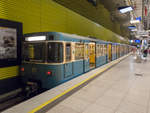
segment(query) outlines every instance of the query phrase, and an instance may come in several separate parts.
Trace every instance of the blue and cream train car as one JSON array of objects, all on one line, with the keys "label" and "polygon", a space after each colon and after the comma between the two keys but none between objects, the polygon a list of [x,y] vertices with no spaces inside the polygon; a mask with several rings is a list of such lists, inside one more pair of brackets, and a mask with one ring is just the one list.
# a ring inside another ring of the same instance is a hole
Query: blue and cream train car
[{"label": "blue and cream train car", "polygon": [[117,43],[112,43],[112,60],[118,59],[117,58]]},{"label": "blue and cream train car", "polygon": [[[49,89],[57,85],[66,81],[82,74],[95,68],[107,63],[108,62],[115,59],[119,57],[112,55],[112,45],[116,45],[114,44],[99,40],[81,36],[68,34],[57,32],[40,32],[42,33],[37,33],[27,34],[24,36],[23,47],[23,60],[21,68],[21,75],[25,84],[34,84],[34,83],[38,84],[41,88],[48,89]],[[113,51],[117,52],[117,47],[115,47]]]},{"label": "blue and cream train car", "polygon": [[98,40],[96,42],[96,67],[98,67],[107,63],[107,42]]}]

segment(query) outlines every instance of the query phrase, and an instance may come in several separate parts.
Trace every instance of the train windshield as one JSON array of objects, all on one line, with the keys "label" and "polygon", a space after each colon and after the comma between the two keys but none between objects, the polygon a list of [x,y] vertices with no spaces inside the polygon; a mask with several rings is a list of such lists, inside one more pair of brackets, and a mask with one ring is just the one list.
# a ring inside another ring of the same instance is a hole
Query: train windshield
[{"label": "train windshield", "polygon": [[60,42],[49,42],[48,44],[48,48],[47,57],[48,63],[59,63],[63,62],[63,44]]},{"label": "train windshield", "polygon": [[23,52],[23,59],[24,61],[39,62],[45,62],[45,43],[41,42],[42,43],[24,43]]}]

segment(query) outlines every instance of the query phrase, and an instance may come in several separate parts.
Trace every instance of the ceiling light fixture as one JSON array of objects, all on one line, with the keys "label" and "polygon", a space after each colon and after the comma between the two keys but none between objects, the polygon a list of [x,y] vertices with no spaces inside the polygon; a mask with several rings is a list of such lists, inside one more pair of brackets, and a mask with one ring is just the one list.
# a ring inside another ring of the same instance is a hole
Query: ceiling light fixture
[{"label": "ceiling light fixture", "polygon": [[122,7],[119,7],[118,10],[122,13],[126,13],[132,11],[134,9],[130,6],[126,6]]},{"label": "ceiling light fixture", "polygon": [[140,21],[138,20],[130,20],[130,23],[133,24],[140,23]]},{"label": "ceiling light fixture", "polygon": [[128,26],[129,29],[135,29],[137,27],[135,26]]},{"label": "ceiling light fixture", "polygon": [[137,31],[137,29],[131,29],[131,31]]}]

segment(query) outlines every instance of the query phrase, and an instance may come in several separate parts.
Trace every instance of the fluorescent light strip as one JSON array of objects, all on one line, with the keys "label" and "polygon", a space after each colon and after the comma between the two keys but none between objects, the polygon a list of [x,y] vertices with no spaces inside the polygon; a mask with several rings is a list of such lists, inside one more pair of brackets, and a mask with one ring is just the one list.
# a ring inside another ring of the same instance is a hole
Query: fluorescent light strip
[{"label": "fluorescent light strip", "polygon": [[136,27],[134,26],[128,26],[129,29],[136,29]]},{"label": "fluorescent light strip", "polygon": [[131,24],[140,23],[140,21],[138,20],[131,20],[130,22]]},{"label": "fluorescent light strip", "polygon": [[130,31],[137,31],[137,29],[133,29]]},{"label": "fluorescent light strip", "polygon": [[129,41],[132,43],[135,41],[131,40]]},{"label": "fluorescent light strip", "polygon": [[26,36],[25,41],[41,41],[46,40],[46,36],[35,36],[33,37],[27,37]]},{"label": "fluorescent light strip", "polygon": [[119,10],[121,11],[119,12],[124,13],[129,12],[133,10],[132,7],[127,7]]}]

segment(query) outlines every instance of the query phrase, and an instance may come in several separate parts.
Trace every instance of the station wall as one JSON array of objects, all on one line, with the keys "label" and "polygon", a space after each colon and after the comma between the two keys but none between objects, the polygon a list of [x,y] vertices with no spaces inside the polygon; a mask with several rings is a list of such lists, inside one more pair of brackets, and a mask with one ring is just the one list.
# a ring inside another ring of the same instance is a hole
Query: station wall
[{"label": "station wall", "polygon": [[[115,42],[120,42],[119,38],[111,31],[107,29],[102,26],[97,24],[78,14],[62,6],[51,0],[0,0],[0,18],[5,19],[11,20],[18,21],[23,23],[23,33],[39,32],[46,31],[52,31],[63,32],[85,36],[91,36],[99,38],[103,40],[105,40]],[[18,66],[15,66],[8,69],[9,68],[0,68],[0,79],[2,79],[18,75]],[[9,73],[7,72],[9,69]]]}]

